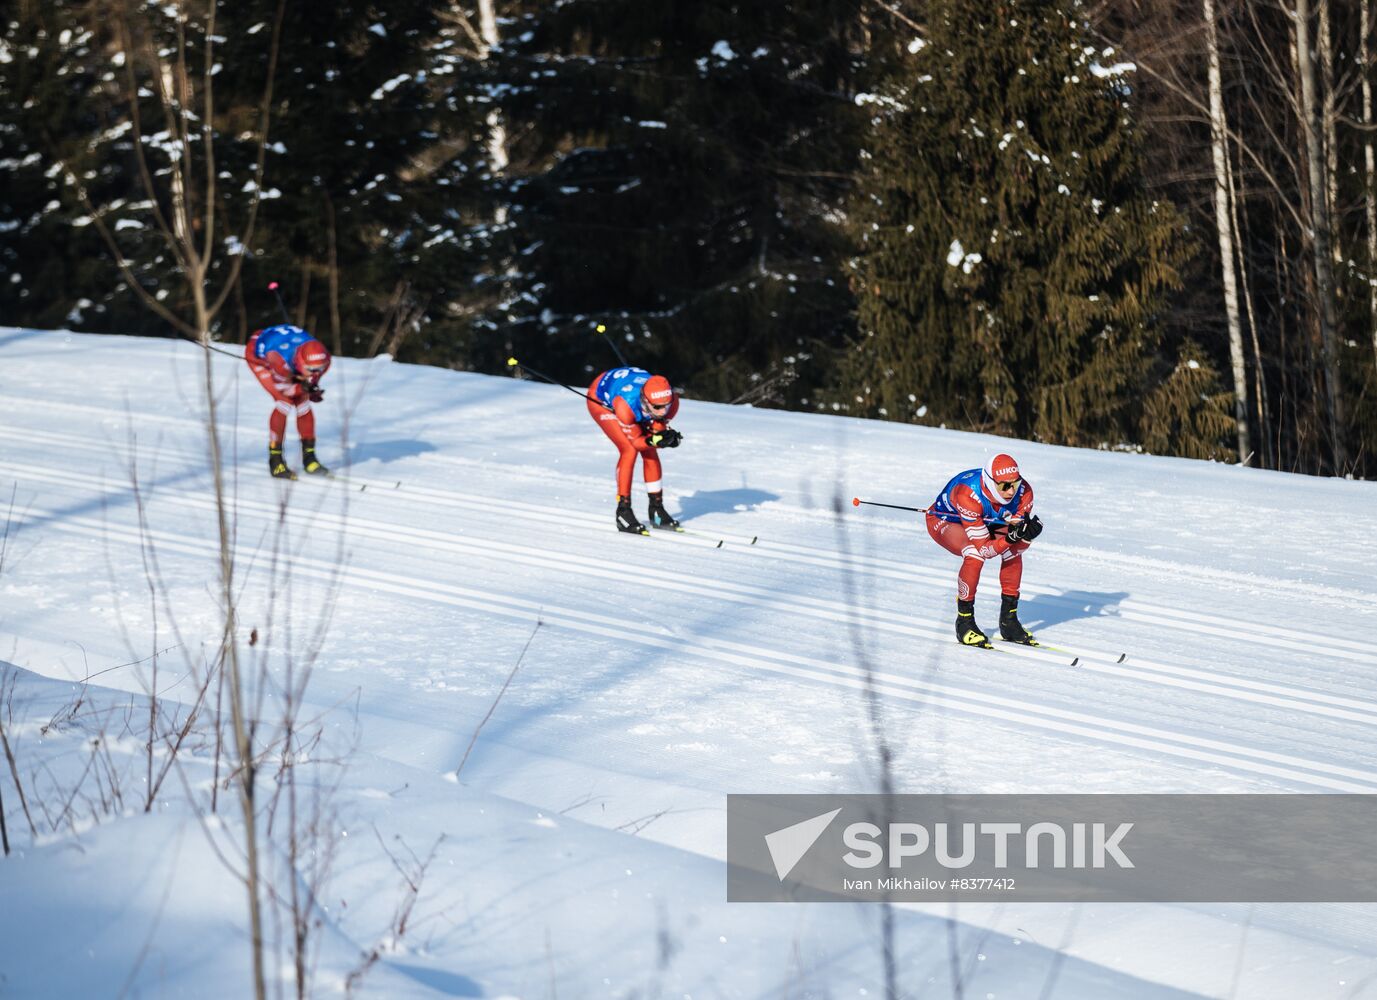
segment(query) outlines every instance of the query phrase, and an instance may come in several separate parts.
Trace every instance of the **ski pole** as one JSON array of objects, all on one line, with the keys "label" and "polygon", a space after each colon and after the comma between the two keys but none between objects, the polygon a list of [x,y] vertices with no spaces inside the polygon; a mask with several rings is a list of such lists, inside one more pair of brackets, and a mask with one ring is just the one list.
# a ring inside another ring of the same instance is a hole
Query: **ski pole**
[{"label": "ski pole", "polygon": [[[852,498],[853,506],[870,505],[915,512],[927,513],[930,508],[898,505],[862,500],[858,498]],[[1008,526],[1006,522],[999,520],[988,520],[984,522],[991,528],[1004,528]]]},{"label": "ski pole", "polygon": [[611,348],[616,356],[620,364],[624,367],[629,367],[622,352],[607,334],[606,328],[604,324],[598,323],[595,330],[601,335]]},{"label": "ski pole", "polygon": [[557,381],[549,376],[544,374],[521,363],[514,357],[508,357],[508,367],[518,367],[531,375],[549,383],[566,389],[586,400],[596,404],[612,412],[613,407],[572,387]]},{"label": "ski pole", "polygon": [[213,351],[241,360],[244,358],[242,352],[231,351],[208,343],[203,345]]},{"label": "ski pole", "polygon": [[279,289],[280,287],[278,281],[273,281],[269,283],[268,287],[274,294],[277,300],[285,321],[288,325],[292,325],[290,317]]},{"label": "ski pole", "polygon": [[922,507],[906,506],[870,501],[865,501],[858,498],[853,498],[852,502],[854,506],[859,506],[863,504],[915,512],[927,512],[928,508]]}]

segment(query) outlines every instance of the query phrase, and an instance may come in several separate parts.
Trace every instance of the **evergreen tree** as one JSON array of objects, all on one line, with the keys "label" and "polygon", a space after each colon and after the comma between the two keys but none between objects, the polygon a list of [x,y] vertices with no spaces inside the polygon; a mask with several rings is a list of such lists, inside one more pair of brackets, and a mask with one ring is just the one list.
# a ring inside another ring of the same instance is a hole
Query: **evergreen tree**
[{"label": "evergreen tree", "polygon": [[[603,321],[624,343],[631,362],[667,371],[705,397],[732,398],[749,391],[763,374],[794,366],[847,331],[851,303],[837,272],[845,248],[839,214],[861,117],[851,97],[858,65],[856,4],[839,0],[744,3],[727,0],[573,0],[557,5],[531,5],[495,67],[512,84],[502,98],[514,134],[528,137],[513,148],[513,169],[521,173],[512,220],[523,250],[521,286],[487,363],[499,363],[511,345],[573,381],[613,361],[604,344],[587,334],[595,321]],[[811,372],[792,391],[804,392]]]},{"label": "evergreen tree", "polygon": [[1144,449],[1155,454],[1176,454],[1184,457],[1225,461],[1235,458],[1228,445],[1235,428],[1232,412],[1232,394],[1222,389],[1219,372],[1196,342],[1188,339],[1182,344],[1177,364],[1156,386],[1145,400],[1141,417],[1141,442]]},{"label": "evergreen tree", "polygon": [[[399,0],[383,9],[348,1],[324,6],[287,5],[271,109],[264,198],[243,279],[220,325],[220,336],[234,340],[280,316],[267,283],[279,278],[293,315],[338,349],[358,353],[397,342],[401,320],[421,328],[430,316],[444,324],[469,292],[472,264],[470,224],[477,185],[470,180],[483,112],[453,80],[467,63],[446,41],[446,27],[430,0]],[[176,262],[155,230],[135,153],[130,98],[137,89],[144,151],[155,177],[170,167],[157,137],[167,118],[142,61],[131,86],[121,25],[128,25],[135,47],[147,40],[167,54],[178,46],[177,9],[28,3],[22,15],[4,23],[0,92],[28,99],[0,102],[0,158],[14,168],[0,202],[0,250],[8,277],[0,295],[9,322],[167,334],[166,324],[142,308],[122,282],[62,164],[76,172],[144,288],[177,297]],[[239,230],[253,192],[260,108],[277,0],[248,0],[218,7],[215,46],[216,118],[211,124],[226,229],[222,239]],[[197,77],[205,41],[204,9],[189,6],[181,33]],[[221,278],[237,247],[224,247],[213,276]],[[424,356],[425,336],[415,336],[403,346]]]},{"label": "evergreen tree", "polygon": [[106,131],[115,123],[108,87],[115,71],[97,33],[84,25],[80,7],[60,0],[43,3],[24,3],[0,22],[0,166],[6,181],[0,185],[0,311],[6,323],[48,328],[108,330],[117,324],[126,332],[151,332],[160,326],[116,288],[106,251],[59,163],[69,161],[104,201],[137,200],[133,177],[124,173],[121,158],[103,156],[117,139]]},{"label": "evergreen tree", "polygon": [[[9,111],[20,123],[18,130],[0,129],[23,145],[20,171],[31,170],[14,190],[30,213],[13,238],[27,244],[18,256],[19,288],[34,291],[40,314],[21,309],[20,316],[45,327],[60,324],[55,311],[66,310],[65,323],[76,329],[173,335],[167,320],[148,311],[130,289],[115,259],[127,262],[134,281],[174,313],[184,312],[187,287],[179,274],[180,264],[160,225],[202,225],[203,170],[212,145],[216,165],[217,234],[232,245],[212,249],[210,278],[220,283],[213,293],[229,283],[235,237],[250,202],[267,46],[258,42],[257,63],[227,74],[217,58],[211,75],[222,97],[204,130],[204,55],[218,52],[226,37],[217,32],[207,45],[210,6],[105,5],[56,3],[32,6],[6,29],[30,43],[13,47],[0,73],[0,92],[30,94],[29,100]],[[186,180],[187,219],[175,215],[169,194]],[[186,126],[191,156],[186,163],[172,130]],[[186,76],[175,71],[180,52],[185,57]],[[36,211],[45,184],[52,198]],[[252,91],[248,102],[236,102],[237,91]],[[233,22],[219,21],[219,30],[234,30]],[[113,252],[102,231],[117,245]],[[172,178],[183,167],[187,177]]]},{"label": "evergreen tree", "polygon": [[851,215],[860,252],[853,265],[860,333],[841,374],[842,401],[855,414],[969,427],[1067,444],[1116,444],[1134,437],[1138,399],[1157,345],[1152,322],[1184,256],[1178,217],[1170,205],[1152,200],[1145,191],[1124,68],[1101,65],[1076,0],[934,0],[929,7],[928,35],[871,99],[873,129]]},{"label": "evergreen tree", "polygon": [[[292,313],[337,350],[360,354],[401,342],[405,354],[426,358],[432,329],[406,340],[400,321],[420,327],[433,317],[444,323],[447,307],[466,295],[472,270],[464,240],[464,213],[472,196],[468,176],[480,140],[481,115],[451,81],[464,60],[451,55],[439,9],[431,0],[397,0],[384,6],[343,0],[329,4],[288,5],[283,31],[283,56],[275,89],[268,172],[272,200],[265,202],[259,260],[245,272],[249,329],[275,318],[277,307],[264,289],[271,278],[280,276]],[[259,78],[253,68],[274,0],[256,0],[238,7],[225,58],[247,87]]]}]

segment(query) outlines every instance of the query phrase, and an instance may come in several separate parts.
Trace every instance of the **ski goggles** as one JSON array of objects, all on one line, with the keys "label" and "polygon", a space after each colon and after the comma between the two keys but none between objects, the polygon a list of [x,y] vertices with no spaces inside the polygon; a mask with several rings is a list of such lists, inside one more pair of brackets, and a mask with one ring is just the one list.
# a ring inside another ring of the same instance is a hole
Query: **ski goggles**
[{"label": "ski goggles", "polygon": [[1001,493],[1014,491],[1022,481],[1020,477],[1010,481],[996,481],[996,486]]},{"label": "ski goggles", "polygon": [[643,400],[644,407],[651,414],[657,416],[662,416],[668,412],[670,405],[669,401],[663,404],[656,404],[648,400]]}]

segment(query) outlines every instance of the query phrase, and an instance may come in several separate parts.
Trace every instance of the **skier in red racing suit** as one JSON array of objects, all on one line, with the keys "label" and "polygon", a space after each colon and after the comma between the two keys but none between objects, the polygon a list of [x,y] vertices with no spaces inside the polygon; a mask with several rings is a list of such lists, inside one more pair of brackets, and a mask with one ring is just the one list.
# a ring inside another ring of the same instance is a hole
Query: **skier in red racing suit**
[{"label": "skier in red racing suit", "polygon": [[331,358],[325,347],[307,331],[289,324],[283,324],[256,331],[250,338],[245,349],[245,358],[253,374],[275,401],[269,422],[269,470],[274,478],[296,479],[296,475],[286,464],[281,450],[288,416],[294,413],[302,448],[303,465],[306,472],[315,475],[328,475],[329,471],[317,458],[315,452],[315,419],[311,404],[321,401],[324,396],[318,382],[330,366]]},{"label": "skier in red racing suit", "polygon": [[997,454],[982,468],[967,470],[952,478],[929,508],[926,519],[928,532],[939,545],[963,559],[958,578],[956,633],[961,644],[988,647],[992,644],[974,620],[974,599],[985,560],[1000,558],[1001,607],[1000,632],[1002,639],[1034,646],[1037,642],[1018,620],[1017,609],[1022,573],[1022,554],[1043,529],[1040,519],[1032,513],[1034,499],[1031,485],[1021,475],[1017,462],[1007,454]]},{"label": "skier in red racing suit", "polygon": [[587,392],[587,411],[618,449],[617,478],[618,501],[616,519],[617,528],[624,532],[645,534],[647,529],[637,520],[631,506],[631,487],[637,456],[641,456],[646,490],[650,500],[648,513],[651,526],[671,530],[681,529],[679,523],[664,508],[661,464],[658,449],[677,447],[683,436],[668,425],[679,408],[679,397],[665,377],[632,367],[622,367],[601,373],[594,379]]}]

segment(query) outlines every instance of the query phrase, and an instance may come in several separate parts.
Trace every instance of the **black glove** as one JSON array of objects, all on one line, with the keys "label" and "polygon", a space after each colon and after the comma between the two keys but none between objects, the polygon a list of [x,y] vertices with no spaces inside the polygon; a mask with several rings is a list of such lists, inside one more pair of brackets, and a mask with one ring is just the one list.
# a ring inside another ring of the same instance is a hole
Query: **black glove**
[{"label": "black glove", "polygon": [[1041,534],[1043,526],[1039,518],[1035,515],[1008,527],[1006,538],[1011,545],[1020,542],[1031,542]]},{"label": "black glove", "polygon": [[311,402],[320,403],[323,399],[323,390],[317,384],[309,384],[306,386],[308,398]]},{"label": "black glove", "polygon": [[646,435],[647,443],[656,448],[673,448],[678,446],[682,439],[682,434],[671,427],[665,427],[660,430],[652,432]]}]

